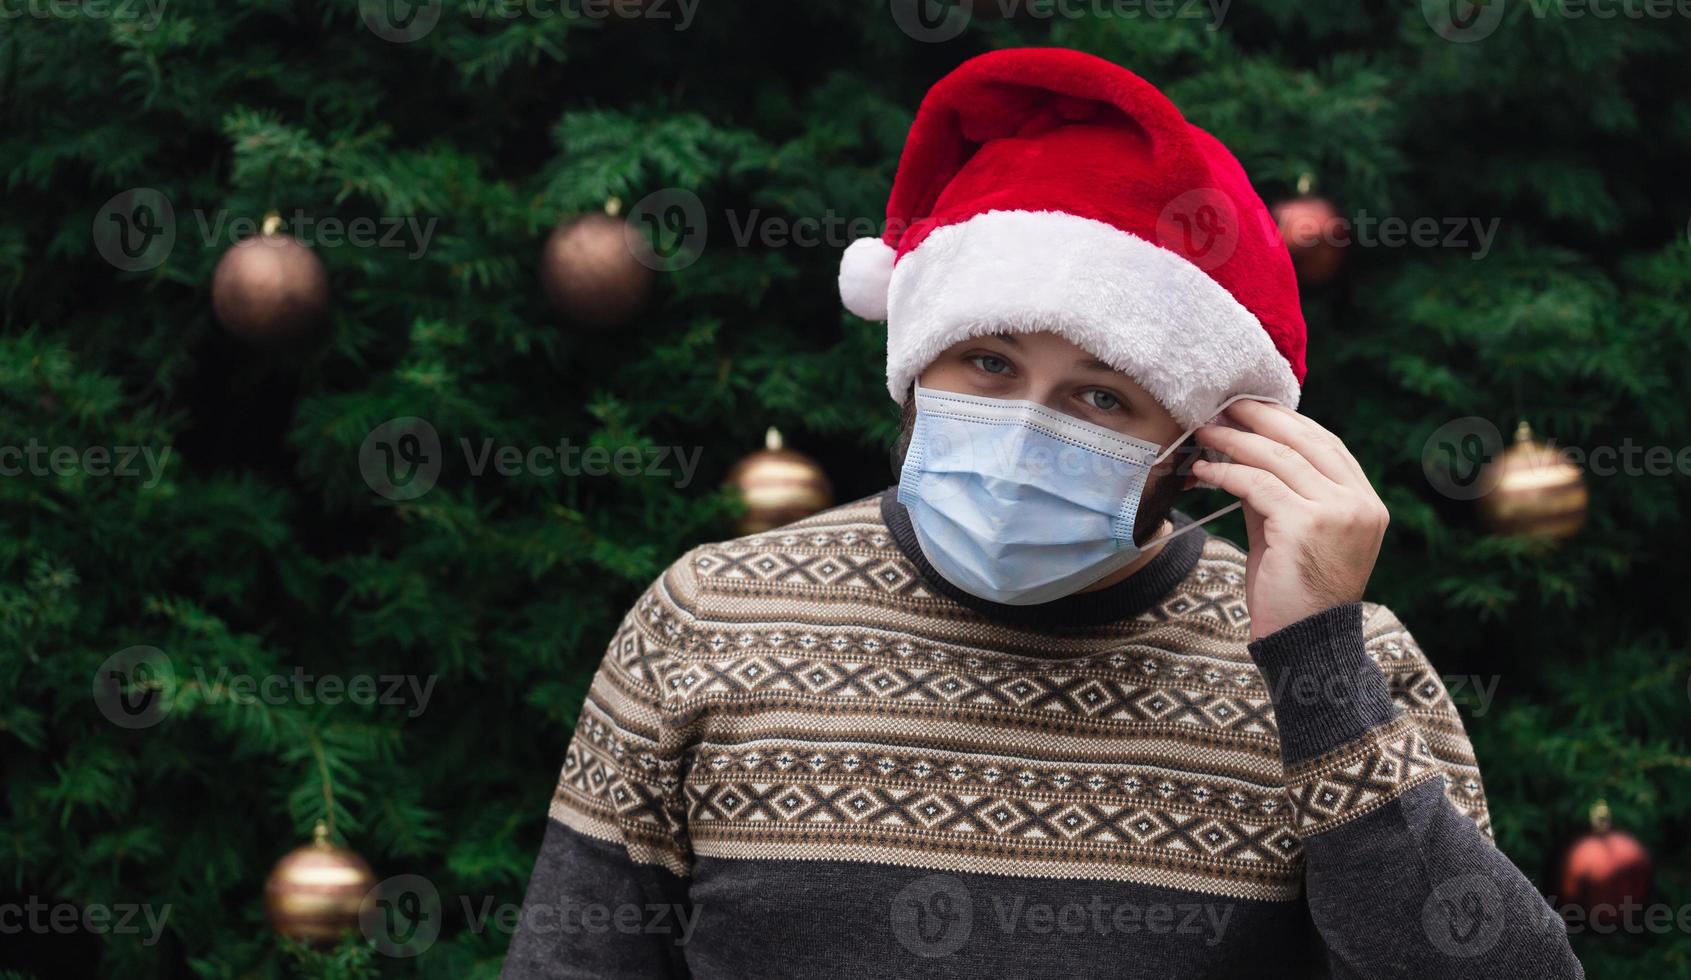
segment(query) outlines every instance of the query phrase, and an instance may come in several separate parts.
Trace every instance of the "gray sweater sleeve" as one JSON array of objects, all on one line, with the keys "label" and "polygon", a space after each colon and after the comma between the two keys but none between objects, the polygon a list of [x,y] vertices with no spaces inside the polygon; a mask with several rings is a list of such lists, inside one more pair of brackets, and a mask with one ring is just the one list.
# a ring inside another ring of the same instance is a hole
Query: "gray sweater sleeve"
[{"label": "gray sweater sleeve", "polygon": [[697,922],[697,909],[688,898],[692,858],[682,788],[685,741],[666,709],[679,655],[692,634],[692,615],[687,604],[692,584],[684,558],[655,580],[623,618],[590,684],[552,799],[545,836],[503,967],[502,980],[646,980],[686,976],[685,947]]},{"label": "gray sweater sleeve", "polygon": [[1304,843],[1306,900],[1336,977],[1363,980],[1405,978],[1561,980],[1585,976],[1568,943],[1564,923],[1490,839],[1479,776],[1465,732],[1442,682],[1389,609],[1351,602],[1313,615],[1251,643],[1249,649],[1269,685],[1279,731],[1294,827]]},{"label": "gray sweater sleeve", "polygon": [[556,820],[550,820],[501,974],[501,980],[661,980],[688,976],[683,950],[699,918],[688,898],[687,880],[660,866],[633,862],[624,847],[580,833]]}]

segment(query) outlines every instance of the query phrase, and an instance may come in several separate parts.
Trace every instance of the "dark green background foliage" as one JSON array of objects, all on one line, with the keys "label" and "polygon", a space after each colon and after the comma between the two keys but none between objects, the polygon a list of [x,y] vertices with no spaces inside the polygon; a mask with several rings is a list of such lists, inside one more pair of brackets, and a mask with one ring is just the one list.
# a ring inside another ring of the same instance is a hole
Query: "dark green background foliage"
[{"label": "dark green background foliage", "polygon": [[[354,0],[173,0],[156,25],[79,15],[0,19],[0,444],[172,447],[163,481],[29,473],[0,479],[0,749],[5,755],[0,900],[171,906],[165,937],[8,934],[0,961],[25,976],[494,976],[508,936],[468,927],[463,908],[520,901],[575,710],[615,623],[641,587],[692,543],[729,536],[734,507],[717,483],[771,423],[827,464],[843,501],[885,486],[896,414],[882,387],[883,329],[840,312],[834,280],[848,220],[879,219],[905,130],[924,87],[971,53],[1014,44],[1063,44],[1093,51],[1144,74],[1236,151],[1267,200],[1287,196],[1305,170],[1347,214],[1500,222],[1493,248],[1353,248],[1342,280],[1306,293],[1312,356],[1304,410],[1346,437],[1395,515],[1370,596],[1396,608],[1445,674],[1497,679],[1494,704],[1463,696],[1504,848],[1534,878],[1599,795],[1655,853],[1659,902],[1691,904],[1690,605],[1684,595],[1688,475],[1591,475],[1591,518],[1580,537],[1556,551],[1482,534],[1469,504],[1437,494],[1421,471],[1422,446],[1443,422],[1480,415],[1508,432],[1518,417],[1573,447],[1691,445],[1691,248],[1687,244],[1691,37],[1684,19],[1596,19],[1510,1],[1496,33],[1477,44],[1441,40],[1415,3],[1238,0],[1215,31],[1206,16],[978,17],[956,41],[919,44],[898,31],[884,3],[708,3],[685,32],[673,20],[479,19],[451,0],[432,34],[410,45],[385,42],[364,28]],[[438,219],[427,250],[319,246],[335,296],[329,330],[304,355],[259,355],[223,334],[210,315],[210,273],[227,243],[199,225],[274,210],[288,216]],[[533,273],[544,234],[562,217],[666,188],[695,191],[706,204],[710,240],[698,262],[660,278],[654,304],[626,328],[591,333],[567,325],[542,299]],[[265,926],[260,899],[268,867],[332,807],[338,835],[384,874],[426,874],[446,902],[443,938],[417,959],[391,959],[352,941],[329,955],[280,945]],[[457,442],[549,445],[703,447],[697,479],[470,475]],[[199,677],[288,674],[296,665],[315,675],[413,674],[437,679],[426,712],[376,704],[233,703]],[[428,418],[448,447],[440,485],[408,503],[378,497],[361,480],[357,450],[374,426],[398,415]],[[106,722],[89,693],[97,665],[137,643],[166,650],[177,671],[174,710],[155,727],[134,732]],[[89,231],[104,201],[133,186],[159,189],[178,215],[175,249],[155,270],[122,273],[99,257]],[[1691,935],[1576,936],[1592,977],[1691,978]],[[736,221],[819,221],[832,239],[813,247],[735,241]]]}]

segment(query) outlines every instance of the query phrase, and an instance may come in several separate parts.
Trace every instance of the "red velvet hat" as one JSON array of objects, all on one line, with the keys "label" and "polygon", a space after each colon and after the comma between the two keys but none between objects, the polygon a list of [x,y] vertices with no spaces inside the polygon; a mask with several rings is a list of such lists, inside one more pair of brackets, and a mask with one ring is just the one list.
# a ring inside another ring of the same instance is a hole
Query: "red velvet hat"
[{"label": "red velvet hat", "polygon": [[909,384],[942,350],[967,337],[997,332],[1055,331],[1133,378],[1185,425],[1200,425],[1232,394],[1256,394],[1296,408],[1304,375],[1305,329],[1292,265],[1275,223],[1236,159],[1218,140],[1189,123],[1158,89],[1127,70],[1081,51],[1045,48],[1000,50],[967,61],[928,90],[912,125],[891,192],[884,235],[853,242],[842,258],[839,285],[846,308],[863,317],[888,321],[887,390],[901,404]]}]

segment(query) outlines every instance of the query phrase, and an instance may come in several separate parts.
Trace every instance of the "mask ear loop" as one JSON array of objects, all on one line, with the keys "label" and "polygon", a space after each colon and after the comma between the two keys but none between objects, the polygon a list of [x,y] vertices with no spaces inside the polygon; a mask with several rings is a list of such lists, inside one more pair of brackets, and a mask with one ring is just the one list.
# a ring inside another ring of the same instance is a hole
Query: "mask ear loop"
[{"label": "mask ear loop", "polygon": [[[1154,539],[1139,548],[1142,552],[1165,543],[1180,535],[1201,527],[1224,515],[1241,508],[1243,504],[1239,499],[1162,537]],[[1234,403],[1243,400],[1254,400],[1277,404],[1273,399],[1251,394],[1240,394],[1227,398],[1208,418],[1212,422]],[[1195,426],[1188,429],[1170,443],[1150,464],[1153,468],[1169,457],[1199,426]]]}]

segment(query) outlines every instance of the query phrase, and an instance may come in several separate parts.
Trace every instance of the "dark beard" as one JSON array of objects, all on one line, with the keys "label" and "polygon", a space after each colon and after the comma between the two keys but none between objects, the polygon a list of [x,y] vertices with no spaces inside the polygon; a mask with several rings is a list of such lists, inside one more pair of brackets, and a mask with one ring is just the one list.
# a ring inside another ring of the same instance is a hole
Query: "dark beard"
[{"label": "dark beard", "polygon": [[[1177,503],[1192,462],[1197,456],[1197,447],[1192,436],[1188,437],[1169,457],[1155,467],[1148,479],[1148,489],[1141,500],[1135,523],[1135,544],[1142,544],[1157,533]],[[890,458],[895,483],[901,473],[913,432],[916,416],[913,384],[906,392],[902,410],[899,436],[891,450]]]}]

